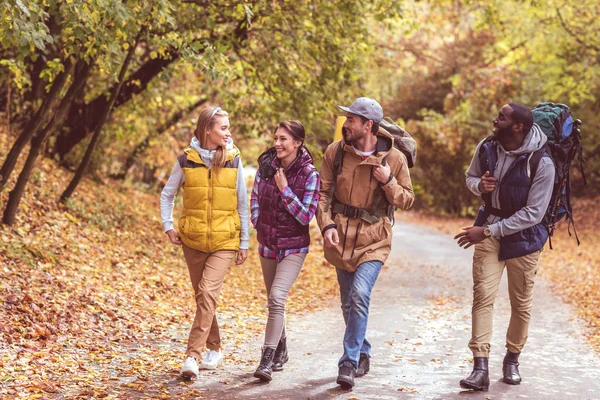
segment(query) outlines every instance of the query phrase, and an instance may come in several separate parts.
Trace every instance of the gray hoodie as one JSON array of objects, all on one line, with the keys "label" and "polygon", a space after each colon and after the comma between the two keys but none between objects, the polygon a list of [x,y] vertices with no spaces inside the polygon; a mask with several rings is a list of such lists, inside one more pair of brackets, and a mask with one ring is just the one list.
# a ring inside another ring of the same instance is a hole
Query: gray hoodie
[{"label": "gray hoodie", "polygon": [[[555,168],[552,160],[547,157],[542,157],[538,166],[527,200],[527,205],[505,220],[498,216],[490,215],[485,224],[491,229],[493,236],[500,238],[524,230],[541,222],[549,205],[555,176]],[[525,137],[522,146],[514,151],[507,151],[498,143],[497,149],[498,159],[494,174],[498,182],[495,190],[491,193],[492,207],[501,209],[499,198],[499,183],[510,166],[520,155],[533,152],[541,148],[546,143],[547,137],[535,123],[531,130]],[[482,171],[478,155],[483,141],[478,144],[470,165],[466,173],[466,182],[468,187],[475,195],[480,196],[479,185],[481,178],[486,171]],[[527,170],[529,177],[531,175],[530,156]]]}]

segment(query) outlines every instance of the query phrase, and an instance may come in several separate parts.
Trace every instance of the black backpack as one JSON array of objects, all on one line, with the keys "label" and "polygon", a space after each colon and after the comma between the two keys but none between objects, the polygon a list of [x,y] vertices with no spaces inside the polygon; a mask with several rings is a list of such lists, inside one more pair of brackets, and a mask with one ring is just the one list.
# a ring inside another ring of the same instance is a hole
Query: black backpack
[{"label": "black backpack", "polygon": [[572,212],[571,196],[571,182],[570,169],[572,161],[578,156],[584,184],[587,184],[583,167],[584,159],[582,153],[582,144],[580,127],[582,123],[580,120],[573,120],[570,108],[564,104],[548,102],[543,102],[532,109],[534,123],[538,125],[548,138],[545,148],[537,151],[532,157],[531,161],[532,169],[532,181],[539,162],[545,150],[549,154],[555,164],[555,180],[551,199],[544,220],[549,233],[550,246],[552,250],[552,237],[556,227],[556,223],[564,218],[568,219],[568,231],[571,236],[570,228],[572,225],[578,245],[580,244]]}]

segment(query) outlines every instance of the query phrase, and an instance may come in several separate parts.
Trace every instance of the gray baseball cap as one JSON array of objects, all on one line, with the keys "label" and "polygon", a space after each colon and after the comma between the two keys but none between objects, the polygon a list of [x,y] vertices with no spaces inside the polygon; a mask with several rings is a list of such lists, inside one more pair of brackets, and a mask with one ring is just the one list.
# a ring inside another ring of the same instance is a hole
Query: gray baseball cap
[{"label": "gray baseball cap", "polygon": [[379,103],[371,98],[364,97],[360,97],[353,102],[350,107],[346,107],[338,105],[337,106],[340,110],[361,116],[368,119],[378,123],[383,119],[383,110]]}]

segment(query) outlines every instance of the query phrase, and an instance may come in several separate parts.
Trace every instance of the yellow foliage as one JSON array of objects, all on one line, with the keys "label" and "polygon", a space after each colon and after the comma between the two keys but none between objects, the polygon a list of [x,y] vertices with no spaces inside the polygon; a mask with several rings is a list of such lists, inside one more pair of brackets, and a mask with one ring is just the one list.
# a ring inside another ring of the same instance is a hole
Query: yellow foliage
[{"label": "yellow foliage", "polygon": [[[101,398],[110,393],[118,398],[129,398],[128,394],[142,391],[151,397],[188,398],[185,385],[180,389],[166,388],[167,382],[176,379],[183,360],[188,330],[194,314],[194,297],[181,249],[168,243],[160,222],[158,193],[145,193],[112,181],[100,184],[84,179],[67,207],[57,205],[56,200],[71,176],[53,162],[43,158],[27,189],[15,227],[1,226],[0,231],[0,340],[1,398],[33,398],[57,393],[66,398]],[[263,333],[267,318],[265,289],[255,244],[245,265],[232,267],[225,281],[218,310],[225,356],[225,367],[244,362],[232,354],[239,345]],[[287,314],[311,311],[336,295],[335,271],[323,260],[320,239],[315,242],[288,300]],[[5,203],[8,193],[3,191],[0,200]],[[313,237],[321,238],[314,226]]]}]

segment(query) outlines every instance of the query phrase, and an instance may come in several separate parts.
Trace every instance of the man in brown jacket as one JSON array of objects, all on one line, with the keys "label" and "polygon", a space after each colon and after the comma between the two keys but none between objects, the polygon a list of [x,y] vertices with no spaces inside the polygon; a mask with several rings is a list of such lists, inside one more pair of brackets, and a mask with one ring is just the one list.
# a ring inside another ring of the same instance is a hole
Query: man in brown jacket
[{"label": "man in brown jacket", "polygon": [[348,389],[354,387],[354,377],[366,374],[370,367],[370,345],[365,337],[367,325],[371,292],[383,264],[391,251],[392,233],[391,221],[395,207],[406,211],[415,200],[405,155],[393,146],[393,136],[378,126],[384,115],[381,106],[373,99],[363,97],[355,100],[350,107],[337,106],[346,113],[347,118],[343,126],[343,139],[329,145],[325,152],[321,168],[321,187],[317,218],[325,243],[324,257],[335,266],[340,288],[343,315],[346,326],[343,344],[345,351],[338,364],[339,370],[337,381],[343,388]]}]

